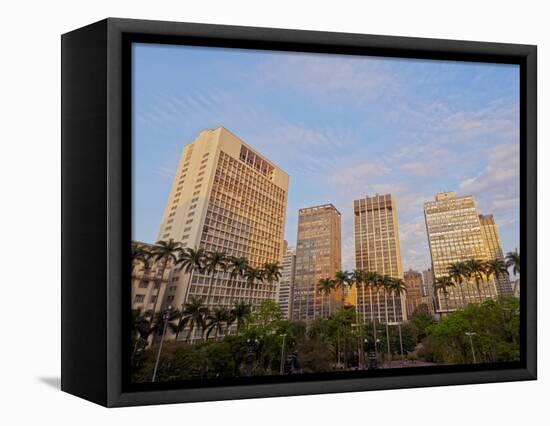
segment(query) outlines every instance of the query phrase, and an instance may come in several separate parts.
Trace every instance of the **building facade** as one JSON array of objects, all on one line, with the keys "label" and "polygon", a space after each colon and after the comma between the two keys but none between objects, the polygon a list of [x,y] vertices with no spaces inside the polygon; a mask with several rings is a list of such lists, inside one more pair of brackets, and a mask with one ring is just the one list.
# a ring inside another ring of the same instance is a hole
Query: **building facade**
[{"label": "building facade", "polygon": [[[226,129],[220,128],[203,130],[194,141],[184,147],[164,212],[158,236],[162,240],[172,239],[181,243],[183,247],[222,252],[228,256],[247,257],[250,266],[260,268],[266,263],[281,263],[283,252],[284,230],[289,178],[286,173]],[[163,306],[171,305],[179,307],[193,297],[201,298],[208,307],[222,306],[228,308],[241,299],[254,305],[265,299],[276,300],[276,286],[265,282],[250,286],[241,278],[231,278],[228,272],[205,274],[196,271],[190,283],[188,274],[176,271],[164,299]]]},{"label": "building facade", "polygon": [[[493,215],[479,215],[482,234],[488,250],[488,256],[492,259],[496,259],[505,261],[496,224]],[[504,274],[499,277],[495,280],[497,293],[500,296],[513,296],[514,294],[510,279],[508,275]]]},{"label": "building facade", "polygon": [[[391,194],[360,198],[353,201],[356,269],[373,272],[395,278],[403,279],[403,273],[400,248],[396,202]],[[360,289],[357,293],[357,309],[362,315],[364,321],[376,319],[381,322],[400,322],[407,319],[406,306],[406,295],[387,295],[384,290],[377,291]]]},{"label": "building facade", "polygon": [[407,290],[406,295],[406,304],[407,316],[410,317],[418,306],[424,302],[423,297],[423,276],[420,272],[410,269],[404,273],[404,282]]},{"label": "building facade", "polygon": [[288,247],[283,255],[282,264],[281,277],[278,286],[278,294],[277,298],[281,311],[281,315],[283,319],[287,320],[290,318],[292,310],[293,294],[296,266],[296,249],[293,247]]},{"label": "building facade", "polygon": [[[485,241],[474,197],[470,195],[457,197],[454,192],[437,193],[434,201],[426,202],[424,206],[425,220],[433,270],[434,279],[448,275],[448,268],[450,264],[474,259],[484,261],[489,260],[489,253]],[[460,309],[469,303],[477,303],[497,296],[495,283],[493,279],[480,282],[480,295],[472,280],[458,287],[450,288],[446,297],[442,291],[436,295],[436,308],[438,313],[445,313]]]},{"label": "building facade", "polygon": [[296,262],[293,303],[292,308],[292,319],[296,321],[310,321],[317,317],[326,318],[340,306],[342,297],[341,290],[334,291],[331,295],[323,295],[318,292],[318,283],[321,278],[333,278],[336,272],[341,269],[341,214],[331,203],[318,206],[300,209],[298,219],[298,227],[296,253]]}]

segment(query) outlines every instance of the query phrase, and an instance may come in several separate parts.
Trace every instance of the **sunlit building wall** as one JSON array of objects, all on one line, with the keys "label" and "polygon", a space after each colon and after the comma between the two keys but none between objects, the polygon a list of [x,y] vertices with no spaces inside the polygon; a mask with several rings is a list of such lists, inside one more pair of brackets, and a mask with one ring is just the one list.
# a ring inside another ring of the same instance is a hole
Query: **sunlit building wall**
[{"label": "sunlit building wall", "polygon": [[418,306],[423,303],[422,292],[423,282],[423,278],[422,273],[410,269],[404,273],[404,280],[407,290],[406,294],[406,298],[407,316],[410,317]]},{"label": "sunlit building wall", "polygon": [[[488,250],[488,254],[490,258],[505,261],[496,224],[493,215],[479,215],[481,225],[481,229],[484,240]],[[513,296],[513,289],[508,275],[505,274],[500,276],[496,280],[496,289],[499,296]]]},{"label": "sunlit building wall", "polygon": [[[435,200],[424,203],[425,220],[433,270],[435,279],[442,276],[448,275],[448,268],[450,264],[474,259],[485,261],[489,259],[489,252],[486,245],[474,197],[470,195],[457,197],[454,192],[436,193]],[[439,313],[443,313],[460,309],[469,303],[480,303],[480,298],[472,279],[471,282],[458,287],[448,289],[448,297],[444,296],[443,292],[438,292],[436,296],[436,308]],[[480,282],[481,301],[496,297],[496,289],[494,280]]]},{"label": "sunlit building wall", "polygon": [[[403,279],[403,273],[400,248],[398,225],[397,208],[395,200],[391,194],[360,198],[353,201],[356,269],[374,272],[396,278]],[[406,295],[385,294],[384,289],[374,293],[371,289],[358,289],[357,294],[357,308],[364,321],[375,319],[381,322],[399,322],[407,319],[406,308]],[[386,303],[388,308],[386,313]]]},{"label": "sunlit building wall", "polygon": [[296,250],[293,246],[286,249],[286,250],[282,260],[282,264],[281,277],[279,282],[277,299],[281,310],[282,319],[289,319],[292,308],[293,292],[295,279],[296,261]]},{"label": "sunlit building wall", "polygon": [[341,305],[341,290],[334,291],[331,295],[323,295],[318,292],[318,283],[321,278],[333,278],[336,272],[341,269],[341,214],[331,203],[318,206],[300,209],[298,219],[298,227],[296,253],[296,266],[292,315],[292,319],[296,321],[310,321],[317,317],[326,317]]},{"label": "sunlit building wall", "polygon": [[[225,128],[203,130],[194,141],[184,147],[164,211],[158,237],[163,240],[172,239],[181,243],[183,247],[200,248],[209,251],[220,251],[229,256],[246,257],[252,267],[260,268],[266,263],[280,263],[283,255],[283,241],[289,177],[285,172]],[[201,298],[208,307],[222,306],[229,308],[236,302],[242,300],[254,304],[267,299],[276,300],[276,284],[260,283],[250,285],[242,278],[231,278],[229,272],[219,272],[212,274],[195,273],[189,286],[189,274],[175,272],[174,283],[169,285],[162,305],[179,307],[193,297]]]}]

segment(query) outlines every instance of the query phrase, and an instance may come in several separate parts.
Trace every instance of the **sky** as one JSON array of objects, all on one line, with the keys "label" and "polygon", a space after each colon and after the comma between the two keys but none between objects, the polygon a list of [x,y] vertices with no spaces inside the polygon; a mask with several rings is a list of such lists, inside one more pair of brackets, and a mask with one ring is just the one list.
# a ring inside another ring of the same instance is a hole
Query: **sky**
[{"label": "sky", "polygon": [[296,243],[298,209],[332,202],[342,214],[342,269],[354,269],[353,215],[352,201],[367,195],[391,193],[396,198],[403,268],[421,270],[431,267],[423,213],[423,202],[432,200],[437,192],[454,191],[459,195],[474,195],[480,214],[494,214],[505,253],[519,247],[519,66],[508,65],[336,55],[144,44],[134,44],[133,50],[133,239],[149,242],[156,241],[163,211],[183,147],[194,140],[202,129],[224,126],[290,175],[285,236],[291,246]]}]

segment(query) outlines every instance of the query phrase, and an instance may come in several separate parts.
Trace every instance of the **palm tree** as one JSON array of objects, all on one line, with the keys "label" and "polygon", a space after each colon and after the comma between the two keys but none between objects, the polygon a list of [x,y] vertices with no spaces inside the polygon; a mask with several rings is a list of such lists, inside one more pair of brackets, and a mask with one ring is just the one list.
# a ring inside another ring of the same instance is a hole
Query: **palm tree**
[{"label": "palm tree", "polygon": [[364,278],[365,274],[364,271],[360,270],[354,269],[350,275],[350,287],[355,284],[356,290],[357,292],[360,287],[362,288],[363,287],[365,282]]},{"label": "palm tree", "polygon": [[262,282],[264,278],[263,271],[259,269],[252,267],[248,267],[245,273],[245,277],[247,281],[247,283],[251,288],[255,285],[257,281]]},{"label": "palm tree", "polygon": [[217,277],[218,272],[227,270],[227,256],[222,252],[217,251],[213,251],[208,253],[206,257],[205,268],[208,273],[213,275],[209,285],[206,302],[208,306],[210,305],[211,293],[213,285],[214,278],[218,278]]},{"label": "palm tree", "polygon": [[248,259],[245,257],[238,257],[230,256],[227,260],[227,267],[230,272],[230,278],[229,287],[231,288],[235,279],[239,277],[244,277],[249,266],[248,263]]},{"label": "palm tree", "polygon": [[182,250],[176,264],[181,265],[179,269],[190,275],[189,277],[183,301],[187,300],[187,297],[189,293],[193,277],[195,271],[203,272],[204,268],[204,263],[206,254],[203,248],[194,249],[190,248],[185,248],[187,249]]},{"label": "palm tree", "polygon": [[485,263],[485,273],[488,279],[492,276],[497,280],[502,277],[509,275],[508,269],[504,260],[496,258],[497,259],[491,259]]},{"label": "palm tree", "polygon": [[181,252],[181,243],[175,242],[172,238],[168,241],[157,241],[157,242],[151,251],[152,256],[154,260],[162,265],[160,272],[157,270],[157,281],[155,285],[158,289],[156,295],[154,305],[152,311],[152,315],[155,315],[157,305],[161,290],[161,287],[166,270],[169,264],[177,262],[178,256]]},{"label": "palm tree", "polygon": [[218,340],[219,336],[224,330],[224,325],[228,326],[230,318],[230,312],[226,309],[222,307],[216,307],[211,314],[207,316],[206,321],[205,327],[206,333],[206,338],[208,338],[212,331],[215,331],[215,339]]},{"label": "palm tree", "polygon": [[150,314],[149,312],[142,312],[141,308],[137,309],[132,309],[132,318],[131,322],[132,332],[131,330],[132,336],[135,340],[134,348],[133,349],[131,359],[133,361],[139,342],[142,341],[146,342],[153,330],[150,324],[149,318]]},{"label": "palm tree", "polygon": [[270,286],[275,282],[279,282],[280,279],[282,275],[281,272],[281,266],[277,263],[267,263],[264,265],[263,272],[263,276]]},{"label": "palm tree", "polygon": [[[323,295],[325,296],[329,296],[334,289],[335,287],[335,283],[333,279],[326,277],[328,278],[324,278],[320,279],[318,283],[317,288],[318,293]],[[331,314],[330,309],[330,304],[328,304],[328,308],[327,317],[330,317]]]},{"label": "palm tree", "polygon": [[205,324],[205,320],[208,315],[209,311],[207,307],[204,303],[202,298],[191,297],[190,301],[183,306],[181,318],[181,322],[189,327],[186,339],[188,341],[190,340],[193,333],[195,327],[204,330]]},{"label": "palm tree", "polygon": [[[400,296],[408,291],[404,282],[401,278],[394,278],[391,283],[389,288],[392,294],[393,305],[394,315],[394,321],[397,322],[396,313],[395,299],[395,295]],[[400,345],[400,352],[402,361],[403,363],[403,345],[402,341],[401,322],[398,322],[399,337]]]},{"label": "palm tree", "polygon": [[448,276],[442,276],[436,278],[433,285],[435,293],[442,292],[445,298],[447,310],[449,313],[449,303],[448,298],[449,294],[448,289],[456,286],[452,279]]},{"label": "palm tree", "polygon": [[134,265],[138,263],[142,263],[142,274],[140,278],[139,287],[141,288],[145,282],[147,284],[145,287],[149,288],[149,276],[154,262],[153,253],[144,246],[138,246],[133,253],[134,259],[132,265],[132,274],[134,269]]},{"label": "palm tree", "polygon": [[389,328],[388,321],[389,323],[388,311],[387,296],[392,290],[393,278],[387,275],[383,275],[380,280],[380,285],[384,290],[385,318],[386,335],[387,343],[387,353],[390,360],[391,360],[391,353],[389,335]]},{"label": "palm tree", "polygon": [[481,290],[480,286],[480,282],[483,282],[484,278],[483,276],[485,272],[485,268],[483,264],[484,263],[477,259],[471,259],[467,261],[466,260],[465,264],[471,277],[474,279],[480,303],[482,302]]},{"label": "palm tree", "polygon": [[154,325],[152,331],[160,335],[163,330],[165,321],[167,321],[167,328],[173,333],[178,333],[178,326],[172,322],[176,319],[180,319],[181,315],[178,310],[171,309],[168,311],[169,315],[166,320],[165,317],[167,311],[161,312],[157,312],[154,316]]},{"label": "palm tree", "polygon": [[514,275],[520,275],[520,256],[517,250],[517,249],[512,252],[508,252],[506,255],[506,265],[509,269],[509,267],[513,267],[513,271]]},{"label": "palm tree", "polygon": [[151,257],[151,252],[143,245],[132,241],[131,248],[132,268],[132,272],[137,263],[139,262],[148,264]]},{"label": "palm tree", "polygon": [[389,288],[391,296],[392,294],[392,299],[394,315],[394,321],[397,322],[396,314],[395,297],[395,295],[400,296],[407,292],[407,288],[403,279],[399,278],[393,278],[391,282]]},{"label": "palm tree", "polygon": [[237,335],[241,329],[247,322],[251,314],[252,310],[252,305],[242,300],[235,303],[233,307],[230,312],[230,324],[236,321],[237,325]]},{"label": "palm tree", "polygon": [[342,299],[341,303],[342,307],[344,305],[345,295],[345,290],[350,284],[351,283],[350,278],[350,272],[346,271],[341,271],[341,270],[336,272],[334,280],[335,282],[335,288],[340,288],[342,291]]},{"label": "palm tree", "polygon": [[[372,293],[374,288],[378,293],[378,288],[381,278],[379,274],[373,271],[369,271],[365,273],[364,280],[369,289],[369,296],[370,312],[371,320],[373,328],[373,338],[376,343],[377,338],[376,334],[376,318],[374,314]],[[363,303],[363,317],[365,317],[365,303],[364,290],[362,295]],[[375,343],[375,351],[377,354],[377,346]],[[365,320],[365,318],[362,319]]]},{"label": "palm tree", "polygon": [[[354,285],[355,285],[356,291],[356,301],[357,299],[357,295],[360,287],[364,289],[364,272],[361,270],[354,269],[350,275],[350,288]],[[356,315],[356,324],[360,324],[359,317],[359,310],[357,306],[355,307]]]},{"label": "palm tree", "polygon": [[468,275],[468,269],[465,263],[459,261],[450,264],[447,269],[448,274],[458,287],[461,295],[462,305],[465,306],[466,304],[462,285],[463,287],[464,280]]}]

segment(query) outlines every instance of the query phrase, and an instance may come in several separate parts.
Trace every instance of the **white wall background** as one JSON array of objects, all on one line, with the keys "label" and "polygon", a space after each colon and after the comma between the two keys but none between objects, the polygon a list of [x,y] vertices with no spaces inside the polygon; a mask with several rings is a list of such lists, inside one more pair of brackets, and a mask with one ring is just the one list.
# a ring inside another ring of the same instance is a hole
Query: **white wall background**
[{"label": "white wall background", "polygon": [[[539,382],[531,382],[252,400],[107,410],[58,391],[60,344],[60,34],[109,16],[256,26],[537,44],[539,48],[539,217],[549,217],[549,202],[544,189],[550,175],[548,148],[550,104],[547,82],[550,74],[548,14],[543,1],[463,0],[454,2],[411,0],[378,2],[341,0],[329,2],[286,0],[271,1],[205,0],[198,2],[154,0],[92,1],[20,1],[1,2],[0,99],[1,110],[0,141],[0,174],[1,196],[0,223],[2,332],[0,389],[1,397],[0,421],[4,424],[31,424],[35,422],[88,425],[127,424],[223,424],[302,425],[347,423],[464,425],[468,423],[501,425],[544,424],[548,407],[549,377],[545,363],[550,345],[550,336],[546,326],[550,312],[544,305],[550,293],[545,286],[549,272],[539,269]],[[549,238],[548,223],[539,224],[540,264],[544,263],[548,253],[543,242]]]}]

